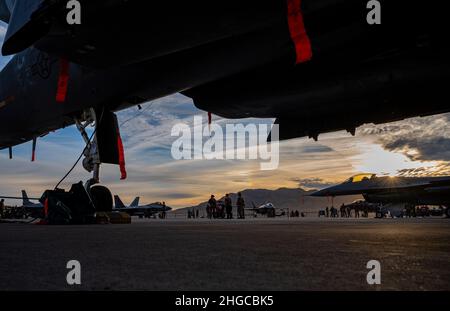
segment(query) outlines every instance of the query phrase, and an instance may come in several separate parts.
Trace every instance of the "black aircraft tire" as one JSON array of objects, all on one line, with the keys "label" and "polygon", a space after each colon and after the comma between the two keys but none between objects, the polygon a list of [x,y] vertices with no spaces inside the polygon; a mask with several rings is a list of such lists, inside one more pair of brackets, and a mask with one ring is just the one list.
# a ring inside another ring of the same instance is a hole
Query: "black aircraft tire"
[{"label": "black aircraft tire", "polygon": [[446,213],[445,213],[447,218],[450,218],[450,207],[447,207],[446,209]]},{"label": "black aircraft tire", "polygon": [[111,212],[113,208],[113,199],[112,194],[109,189],[103,186],[94,186],[90,188],[91,196],[91,197],[97,212]]}]

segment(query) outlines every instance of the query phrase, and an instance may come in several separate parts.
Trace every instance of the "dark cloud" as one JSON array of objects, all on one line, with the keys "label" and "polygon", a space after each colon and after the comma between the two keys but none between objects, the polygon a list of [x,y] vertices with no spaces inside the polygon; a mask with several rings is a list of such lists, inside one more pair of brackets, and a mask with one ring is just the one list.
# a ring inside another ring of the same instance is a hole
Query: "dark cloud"
[{"label": "dark cloud", "polygon": [[327,182],[320,178],[305,178],[303,179],[299,178],[295,178],[291,179],[291,180],[297,183],[298,183],[299,187],[309,189],[320,189],[328,187],[334,185],[331,183]]},{"label": "dark cloud", "polygon": [[403,151],[412,150],[417,151],[417,153],[405,154],[413,160],[442,161],[450,161],[450,138],[437,136],[439,137],[400,137],[384,143],[383,146],[385,149],[393,151]]},{"label": "dark cloud", "polygon": [[413,161],[450,161],[450,133],[449,128],[450,114],[439,115],[421,118],[415,118],[389,124],[364,126],[358,133],[369,136],[376,136],[377,141],[385,150],[396,152],[401,152]]},{"label": "dark cloud", "polygon": [[359,132],[364,135],[380,135],[394,133],[398,132],[406,128],[405,127],[404,125],[381,125],[377,126],[373,125],[375,126],[366,126],[360,129]]},{"label": "dark cloud", "polygon": [[330,147],[318,144],[316,145],[310,145],[304,146],[302,152],[307,153],[321,153],[331,152],[335,151],[331,148]]}]

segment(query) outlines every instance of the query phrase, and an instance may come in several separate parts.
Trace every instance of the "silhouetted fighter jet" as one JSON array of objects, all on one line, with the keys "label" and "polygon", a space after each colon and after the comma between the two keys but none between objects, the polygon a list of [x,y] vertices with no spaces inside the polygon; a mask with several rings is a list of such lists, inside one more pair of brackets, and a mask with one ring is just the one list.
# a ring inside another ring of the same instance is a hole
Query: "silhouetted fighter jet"
[{"label": "silhouetted fighter jet", "polygon": [[446,216],[450,218],[450,177],[390,177],[388,176],[378,177],[374,174],[359,174],[338,185],[334,186],[315,192],[310,196],[321,197],[330,197],[361,194],[368,203],[378,203],[386,206],[390,206],[392,210],[402,211],[407,204],[415,206],[422,205],[429,205],[446,206]]},{"label": "silhouetted fighter jet", "polygon": [[273,203],[268,202],[259,206],[256,206],[252,201],[252,208],[246,208],[245,210],[254,212],[254,214],[255,218],[257,214],[264,215],[271,218],[273,217],[286,215],[286,213],[284,209],[279,209],[275,207]]},{"label": "silhouetted fighter jet", "polygon": [[[13,197],[1,196],[0,194],[0,199],[11,199],[18,200],[22,199],[22,206],[21,206],[26,212],[28,216],[35,217],[41,217],[43,213],[44,206],[39,202],[35,203],[32,202],[28,196],[25,190],[22,190],[22,197]],[[37,201],[40,199],[34,198],[31,199]]]},{"label": "silhouetted fighter jet", "polygon": [[115,195],[114,198],[114,204],[116,209],[121,208],[134,208],[139,206],[139,203],[140,197],[136,197],[130,204],[129,206],[125,206],[121,199],[118,195]]},{"label": "silhouetted fighter jet", "polygon": [[165,205],[165,203],[158,202],[144,205],[139,205],[139,197],[136,197],[130,205],[131,206],[125,206],[119,196],[115,194],[114,198],[115,202],[115,211],[123,212],[127,213],[132,216],[147,217],[147,218],[152,216],[155,214],[172,210],[172,208]]},{"label": "silhouetted fighter jet", "polygon": [[[280,125],[280,140],[306,136],[317,139],[320,133],[342,130],[355,134],[356,127],[364,123],[380,123],[450,111],[448,84],[450,76],[449,47],[445,10],[441,8],[441,1],[423,1],[399,0],[382,2],[381,25],[369,25],[367,21],[367,2],[359,0],[230,0],[214,2],[204,1],[81,0],[81,25],[68,25],[66,0],[0,0],[0,19],[9,24],[2,50],[3,55],[16,54],[0,75],[0,148],[9,148],[12,158],[12,146],[33,140],[33,160],[36,139],[54,130],[76,124],[88,146],[83,164],[87,170],[95,173],[91,183],[98,182],[100,163],[120,164],[122,179],[126,178],[125,159],[115,112],[123,109],[178,92],[191,97],[198,108],[226,118],[275,118]],[[84,129],[94,123],[96,127],[94,140],[90,140]]]}]

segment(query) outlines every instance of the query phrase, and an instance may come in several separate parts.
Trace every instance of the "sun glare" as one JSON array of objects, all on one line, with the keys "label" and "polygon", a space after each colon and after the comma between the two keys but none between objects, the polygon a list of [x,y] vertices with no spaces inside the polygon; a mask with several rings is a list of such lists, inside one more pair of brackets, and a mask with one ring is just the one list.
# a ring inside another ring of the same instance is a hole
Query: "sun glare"
[{"label": "sun glare", "polygon": [[411,169],[424,168],[432,170],[440,165],[438,161],[414,161],[410,159],[404,154],[385,150],[379,145],[373,144],[362,144],[360,147],[361,149],[359,154],[352,157],[354,164],[355,171],[362,172],[369,172],[381,175],[396,176],[400,170]]}]

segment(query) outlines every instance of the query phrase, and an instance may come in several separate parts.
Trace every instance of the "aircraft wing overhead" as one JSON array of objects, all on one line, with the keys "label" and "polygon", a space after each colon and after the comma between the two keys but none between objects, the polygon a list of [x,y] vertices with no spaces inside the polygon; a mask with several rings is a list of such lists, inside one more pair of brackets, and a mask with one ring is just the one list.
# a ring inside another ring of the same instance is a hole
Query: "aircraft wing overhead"
[{"label": "aircraft wing overhead", "polygon": [[[192,98],[199,109],[226,118],[274,118],[280,126],[280,140],[307,136],[316,140],[321,133],[346,130],[354,136],[357,127],[365,123],[386,123],[412,117],[431,115],[450,111],[447,88],[450,77],[449,44],[445,21],[445,11],[436,3],[413,5],[407,0],[390,1],[383,5],[383,24],[375,26],[368,25],[359,0],[277,0],[273,1],[243,0],[219,1],[220,9],[215,8],[205,1],[80,0],[81,24],[71,24],[66,0],[0,0],[0,18],[9,23],[2,51],[3,55],[18,53],[2,70],[0,78],[0,149],[8,147],[12,159],[12,146],[32,140],[34,148],[37,139],[51,132],[75,124],[95,125],[97,146],[86,157],[88,165],[95,161],[120,165],[122,180],[126,177],[124,153],[116,112],[134,106],[180,92]],[[339,193],[356,193],[385,189],[386,185],[378,184],[365,189],[362,184],[339,187]],[[78,126],[81,135],[86,136],[84,129]],[[397,184],[396,188],[414,186]],[[419,181],[416,187],[425,187]],[[411,19],[422,22],[411,23]],[[96,168],[93,176],[98,177]]]},{"label": "aircraft wing overhead", "polygon": [[[274,25],[285,24],[284,1],[271,1],[267,4],[254,0],[230,0],[221,3],[221,9],[212,11],[206,14],[197,14],[205,9],[206,1],[189,1],[173,3],[164,1],[120,0],[79,0],[82,8],[81,25],[68,25],[66,18],[68,10],[65,8],[67,1],[61,0],[48,1],[42,0],[19,0],[10,19],[11,30],[9,30],[2,51],[4,55],[17,53],[33,45],[38,49],[57,56],[63,56],[72,62],[94,68],[106,68],[146,61],[203,46],[226,39],[251,34],[258,31],[263,32]],[[8,0],[0,0],[4,7]],[[4,20],[8,17],[5,9]]]},{"label": "aircraft wing overhead", "polygon": [[311,196],[319,197],[330,196],[355,195],[360,194],[374,194],[389,191],[411,191],[423,189],[423,190],[432,191],[433,189],[450,187],[450,177],[429,177],[431,178],[423,177],[397,177],[393,178],[389,177],[377,177],[370,180],[364,180],[360,182],[354,182],[348,181],[338,185],[314,192]]},{"label": "aircraft wing overhead", "polygon": [[6,0],[0,0],[0,20],[8,24],[10,19],[11,13],[6,3]]}]

